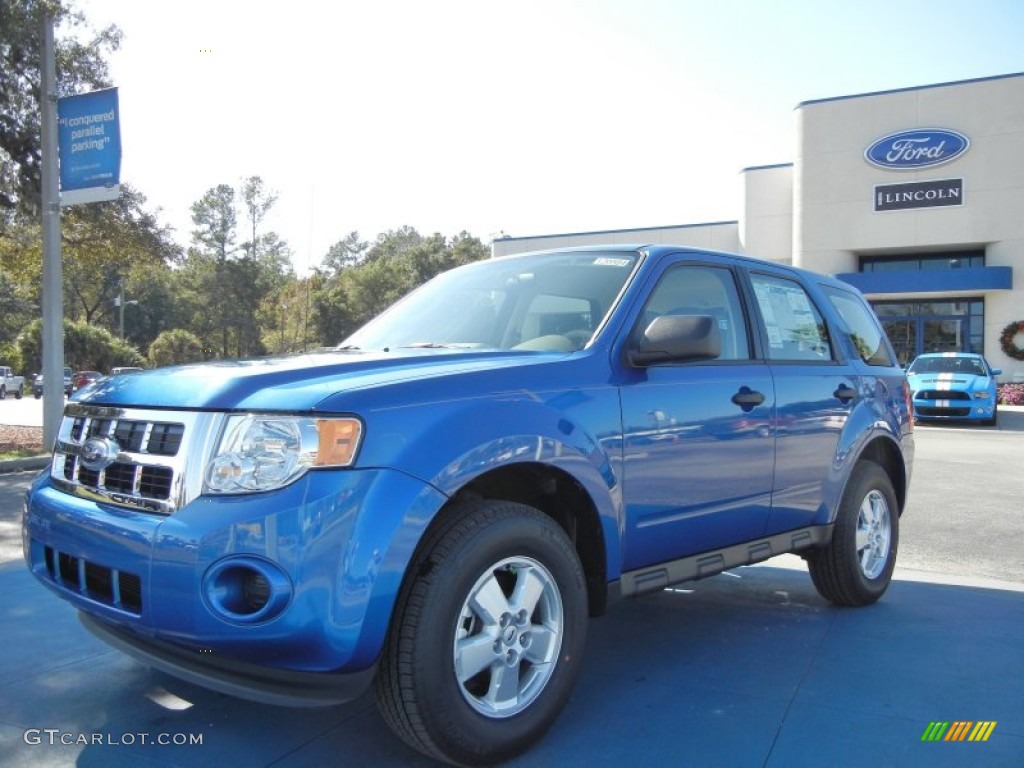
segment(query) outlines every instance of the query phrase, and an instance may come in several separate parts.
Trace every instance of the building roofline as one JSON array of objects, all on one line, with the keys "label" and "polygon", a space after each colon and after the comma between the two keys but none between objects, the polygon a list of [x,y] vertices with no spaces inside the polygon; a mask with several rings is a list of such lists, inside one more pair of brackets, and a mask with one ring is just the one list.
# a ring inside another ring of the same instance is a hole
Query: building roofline
[{"label": "building roofline", "polygon": [[495,238],[492,242],[516,241],[557,237],[571,237],[589,235],[602,235],[664,230],[685,229],[715,226],[734,225],[739,224],[738,220],[728,220],[691,224],[678,224],[662,226],[643,227],[562,233],[544,234],[521,236],[507,236],[499,238]]},{"label": "building roofline", "polygon": [[917,86],[870,92],[803,101],[797,105],[796,109],[811,105],[837,101],[869,97],[914,91],[971,84],[1013,78],[1024,77],[1024,72],[1019,72],[999,75]]},{"label": "building roofline", "polygon": [[786,163],[781,163],[746,167],[741,169],[740,173],[744,173],[754,171],[758,171],[793,167],[793,162],[788,162]]}]

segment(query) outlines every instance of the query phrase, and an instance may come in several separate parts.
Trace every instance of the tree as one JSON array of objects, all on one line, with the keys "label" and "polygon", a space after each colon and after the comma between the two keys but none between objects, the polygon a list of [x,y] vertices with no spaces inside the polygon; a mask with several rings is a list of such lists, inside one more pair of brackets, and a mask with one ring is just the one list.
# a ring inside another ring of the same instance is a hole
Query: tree
[{"label": "tree", "polygon": [[[449,268],[488,257],[489,251],[478,239],[462,232],[449,243],[440,233],[425,238],[412,227],[406,226],[380,235],[357,263],[350,264],[326,276],[314,298],[315,311],[312,318],[322,344],[336,344],[385,308],[424,282]],[[346,253],[337,243],[331,250],[335,252],[330,263],[337,263],[337,255]],[[358,244],[358,236],[353,232],[347,240]]]},{"label": "tree", "polygon": [[256,256],[259,251],[259,238],[257,234],[257,228],[277,200],[277,195],[265,190],[262,178],[258,176],[250,176],[243,183],[241,194],[243,205],[250,224],[252,237],[243,247],[250,256]]},{"label": "tree", "polygon": [[180,328],[162,332],[149,347],[149,363],[154,367],[160,367],[170,365],[204,361],[203,344],[193,333]]},{"label": "tree", "polygon": [[[96,370],[104,372],[113,367],[138,365],[144,359],[135,348],[114,336],[104,329],[92,326],[85,322],[75,322],[64,318],[64,340],[65,364],[76,370]],[[24,329],[16,340],[26,371],[40,371],[42,367],[42,319],[36,319]]]},{"label": "tree", "polygon": [[193,223],[195,227],[192,234],[193,241],[202,254],[213,258],[223,263],[235,252],[237,217],[235,209],[235,190],[229,185],[222,184],[208,190],[199,200],[193,203],[191,207]]},{"label": "tree", "polygon": [[358,232],[352,231],[344,238],[338,241],[331,246],[321,263],[321,270],[329,277],[334,277],[343,270],[356,265],[362,260],[370,244],[359,239]]},{"label": "tree", "polygon": [[192,327],[207,346],[217,346],[221,358],[260,355],[266,351],[262,344],[259,313],[266,298],[281,290],[291,273],[289,248],[274,232],[260,233],[258,227],[277,198],[265,191],[261,177],[253,176],[244,181],[242,200],[251,228],[252,238],[236,249],[238,219],[235,207],[236,193],[230,185],[221,184],[211,189],[191,207],[196,228],[193,232],[193,247],[189,250],[185,280],[194,310]]},{"label": "tree", "polygon": [[[0,121],[0,211],[17,211],[35,217],[40,212],[41,186],[40,96],[41,92],[41,32],[43,19],[50,13],[59,29],[79,30],[86,26],[84,15],[73,9],[70,0],[4,0],[0,17]],[[76,36],[56,39],[56,77],[59,95],[64,96],[109,87],[109,75],[105,55],[120,48],[122,32],[112,25],[83,40]],[[4,217],[0,217],[0,232],[4,227]]]},{"label": "tree", "polygon": [[37,305],[26,294],[22,287],[10,280],[7,274],[0,272],[0,344],[12,342],[23,326],[29,322],[36,313]]},{"label": "tree", "polygon": [[[145,210],[145,197],[125,184],[120,199],[70,207],[62,215],[62,261],[65,316],[103,326],[115,334],[119,326],[119,310],[115,302],[123,290],[130,301],[138,302],[127,311],[129,337],[140,347],[146,347],[164,327],[162,311],[174,313],[174,304],[161,299],[161,289],[167,287],[172,265],[180,260],[180,249],[173,242],[167,228],[158,224],[154,215]],[[16,294],[34,311],[41,303],[42,260],[40,223],[19,215],[0,239],[0,268],[15,288]],[[15,334],[31,317],[12,315],[19,321],[14,329]],[[176,317],[170,316],[165,320],[172,323]],[[3,321],[0,317],[0,337]]]}]

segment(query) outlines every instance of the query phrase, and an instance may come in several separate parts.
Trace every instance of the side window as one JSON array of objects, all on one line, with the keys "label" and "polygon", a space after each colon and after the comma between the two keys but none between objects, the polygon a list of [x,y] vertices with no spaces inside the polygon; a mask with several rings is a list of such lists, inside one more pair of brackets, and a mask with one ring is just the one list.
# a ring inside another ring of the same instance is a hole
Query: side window
[{"label": "side window", "polygon": [[751,272],[751,279],[754,291],[767,332],[769,359],[784,361],[809,361],[818,362],[833,360],[833,354],[824,320],[802,286],[790,280]]},{"label": "side window", "polygon": [[831,286],[821,286],[841,318],[854,348],[863,361],[869,365],[892,366],[893,362],[883,332],[871,311],[858,296]]},{"label": "side window", "polygon": [[655,318],[664,315],[709,315],[715,319],[721,336],[722,350],[719,360],[735,360],[750,359],[749,346],[742,307],[732,272],[725,268],[700,265],[680,265],[668,269],[658,282],[647,302],[641,315],[636,332],[642,334]]}]

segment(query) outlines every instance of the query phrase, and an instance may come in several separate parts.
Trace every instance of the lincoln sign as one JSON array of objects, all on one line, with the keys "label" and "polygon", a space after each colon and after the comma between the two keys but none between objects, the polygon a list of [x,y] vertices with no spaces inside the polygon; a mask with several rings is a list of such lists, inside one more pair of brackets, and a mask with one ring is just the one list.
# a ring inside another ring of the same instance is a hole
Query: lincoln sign
[{"label": "lincoln sign", "polygon": [[920,182],[874,186],[874,208],[875,212],[884,211],[963,205],[963,179],[945,179]]},{"label": "lincoln sign", "polygon": [[948,163],[966,152],[970,145],[969,139],[958,132],[946,129],[915,129],[888,135],[876,141],[865,150],[865,159],[873,165],[890,170],[913,170]]}]

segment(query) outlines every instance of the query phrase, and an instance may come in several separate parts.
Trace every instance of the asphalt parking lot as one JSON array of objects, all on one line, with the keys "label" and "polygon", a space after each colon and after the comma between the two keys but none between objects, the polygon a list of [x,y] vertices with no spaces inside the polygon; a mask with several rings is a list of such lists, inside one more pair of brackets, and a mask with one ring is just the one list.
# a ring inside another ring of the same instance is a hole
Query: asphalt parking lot
[{"label": "asphalt parking lot", "polygon": [[[998,428],[922,427],[917,430],[917,457],[895,581],[880,603],[865,609],[835,609],[817,596],[799,558],[787,557],[732,571],[700,583],[617,604],[606,617],[592,621],[581,681],[563,715],[540,745],[509,765],[804,766],[866,764],[884,766],[1022,766],[1024,759],[1024,563],[1019,551],[1024,532],[1024,409],[1006,410]],[[389,733],[368,697],[345,706],[315,710],[282,709],[235,700],[153,672],[93,639],[77,622],[71,609],[32,580],[20,562],[20,503],[29,475],[0,475],[0,642],[0,765],[307,766],[428,766],[434,763],[407,749]],[[995,721],[991,737],[985,742],[922,742],[923,734],[932,721]]]}]

